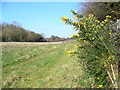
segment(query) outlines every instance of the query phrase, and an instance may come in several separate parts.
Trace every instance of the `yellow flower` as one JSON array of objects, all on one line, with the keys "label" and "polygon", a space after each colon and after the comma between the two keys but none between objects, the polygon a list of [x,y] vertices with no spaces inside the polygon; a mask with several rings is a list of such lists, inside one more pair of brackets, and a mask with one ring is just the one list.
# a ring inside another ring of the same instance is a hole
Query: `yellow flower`
[{"label": "yellow flower", "polygon": [[107,22],[109,20],[105,19],[104,21]]},{"label": "yellow flower", "polygon": [[76,19],[78,19],[78,17],[76,16],[73,17]]},{"label": "yellow flower", "polygon": [[93,17],[93,15],[91,14],[88,15],[91,17]]},{"label": "yellow flower", "polygon": [[69,55],[70,55],[70,51],[65,52]]},{"label": "yellow flower", "polygon": [[113,18],[111,16],[107,15],[106,18]]},{"label": "yellow flower", "polygon": [[101,25],[102,26],[103,26],[102,22]]},{"label": "yellow flower", "polygon": [[81,47],[77,45],[76,48],[80,48]]},{"label": "yellow flower", "polygon": [[72,10],[71,11],[73,14],[78,12]]},{"label": "yellow flower", "polygon": [[88,33],[84,34],[87,36],[90,34]]},{"label": "yellow flower", "polygon": [[87,23],[81,23],[79,24],[85,25]]},{"label": "yellow flower", "polygon": [[98,85],[97,89],[98,88],[102,88],[104,86],[102,85]]},{"label": "yellow flower", "polygon": [[104,64],[104,68],[105,67],[108,65]]},{"label": "yellow flower", "polygon": [[65,23],[67,21],[63,20],[62,22]]},{"label": "yellow flower", "polygon": [[96,38],[92,37],[92,41],[93,40]]},{"label": "yellow flower", "polygon": [[96,20],[95,21],[99,23],[101,21]]},{"label": "yellow flower", "polygon": [[112,56],[110,56],[109,55],[108,60],[112,59]]},{"label": "yellow flower", "polygon": [[101,22],[104,23],[104,21]]},{"label": "yellow flower", "polygon": [[111,35],[112,33],[113,32],[108,33]]},{"label": "yellow flower", "polygon": [[101,78],[98,77],[97,79],[99,80]]},{"label": "yellow flower", "polygon": [[83,40],[83,42],[86,42],[86,40]]},{"label": "yellow flower", "polygon": [[67,19],[68,19],[68,17],[63,17],[60,19],[64,19],[62,20]]},{"label": "yellow flower", "polygon": [[65,52],[69,55],[71,55],[71,52],[69,51]]},{"label": "yellow flower", "polygon": [[91,19],[91,17],[88,17],[88,19]]},{"label": "yellow flower", "polygon": [[87,23],[82,23],[85,25]]},{"label": "yellow flower", "polygon": [[71,55],[76,51],[72,50],[70,51],[65,52],[69,55]]},{"label": "yellow flower", "polygon": [[74,34],[70,37],[72,38],[76,38],[78,36]]}]

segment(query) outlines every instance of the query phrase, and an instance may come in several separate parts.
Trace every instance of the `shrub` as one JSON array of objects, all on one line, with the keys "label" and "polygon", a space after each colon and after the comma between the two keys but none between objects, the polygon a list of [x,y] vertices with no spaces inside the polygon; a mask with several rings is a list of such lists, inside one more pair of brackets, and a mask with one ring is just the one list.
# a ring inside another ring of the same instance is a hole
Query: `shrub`
[{"label": "shrub", "polygon": [[113,31],[111,27],[110,29],[111,22],[112,24],[111,17],[112,16],[106,16],[106,19],[102,21],[98,21],[96,17],[91,14],[89,16],[80,18],[81,14],[79,14],[74,11],[71,12],[74,14],[74,18],[77,20],[73,21],[73,20],[66,17],[63,17],[61,18],[65,24],[68,24],[73,26],[73,28],[79,33],[76,35],[72,35],[72,38],[76,38],[78,42],[81,42],[76,46],[76,50],[74,51],[68,51],[67,53],[68,55],[72,55],[76,57],[77,57],[78,61],[83,65],[85,69],[89,74],[94,75],[96,84],[96,88],[108,87],[112,87],[116,88],[118,87],[117,83],[118,77],[117,79],[118,74],[117,69],[117,62],[116,51],[117,53],[116,47],[114,43],[114,41],[112,41],[111,36],[114,32]]}]

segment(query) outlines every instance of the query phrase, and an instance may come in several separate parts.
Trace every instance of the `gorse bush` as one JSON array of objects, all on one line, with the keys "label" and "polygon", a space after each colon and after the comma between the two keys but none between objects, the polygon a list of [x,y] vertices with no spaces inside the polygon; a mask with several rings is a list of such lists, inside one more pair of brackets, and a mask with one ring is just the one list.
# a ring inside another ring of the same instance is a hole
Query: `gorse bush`
[{"label": "gorse bush", "polygon": [[72,55],[76,57],[81,64],[84,65],[85,70],[91,75],[94,75],[95,79],[95,87],[98,88],[103,88],[112,87],[116,88],[118,87],[117,83],[118,77],[117,66],[117,62],[116,51],[117,53],[116,47],[113,40],[111,38],[112,34],[114,34],[114,33],[111,27],[110,27],[112,22],[111,20],[111,16],[106,16],[106,19],[103,21],[98,21],[96,17],[91,14],[89,16],[81,18],[81,14],[79,14],[74,11],[71,12],[74,14],[74,18],[77,20],[73,21],[73,20],[66,17],[63,17],[61,18],[64,23],[67,24],[74,26],[72,27],[79,33],[76,35],[72,34],[72,38],[76,38],[78,42],[81,42],[76,46],[76,50],[68,51],[67,53],[68,55]]}]

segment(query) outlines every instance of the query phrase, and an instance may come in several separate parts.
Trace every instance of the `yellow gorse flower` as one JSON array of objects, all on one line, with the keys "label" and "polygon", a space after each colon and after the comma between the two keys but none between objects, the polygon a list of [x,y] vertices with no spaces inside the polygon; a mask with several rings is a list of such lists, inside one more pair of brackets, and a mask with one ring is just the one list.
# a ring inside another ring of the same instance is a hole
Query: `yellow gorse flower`
[{"label": "yellow gorse flower", "polygon": [[78,17],[76,16],[73,17],[76,19],[78,19]]},{"label": "yellow gorse flower", "polygon": [[109,60],[113,58],[112,56],[109,56],[108,59]]},{"label": "yellow gorse flower", "polygon": [[82,23],[85,25],[87,23]]},{"label": "yellow gorse flower", "polygon": [[104,86],[102,85],[98,85],[97,89],[98,88],[102,88]]},{"label": "yellow gorse flower", "polygon": [[104,24],[100,23],[101,26],[104,26],[102,25]]},{"label": "yellow gorse flower", "polygon": [[81,25],[85,25],[87,23],[83,22],[85,23],[80,23]]},{"label": "yellow gorse flower", "polygon": [[94,27],[96,25],[91,25]]},{"label": "yellow gorse flower", "polygon": [[107,15],[106,18],[113,18],[111,16]]},{"label": "yellow gorse flower", "polygon": [[96,78],[99,80],[100,78],[101,77]]},{"label": "yellow gorse flower", "polygon": [[107,65],[104,61],[104,67],[108,66]]},{"label": "yellow gorse flower", "polygon": [[92,37],[91,39],[94,40],[96,38]]},{"label": "yellow gorse flower", "polygon": [[93,14],[89,14],[89,17],[93,17]]},{"label": "yellow gorse flower", "polygon": [[97,20],[96,20],[95,21],[99,23],[101,22]]},{"label": "yellow gorse flower", "polygon": [[70,51],[65,52],[69,55],[71,55],[76,51],[72,50]]},{"label": "yellow gorse flower", "polygon": [[84,34],[87,36],[90,34],[88,33]]},{"label": "yellow gorse flower", "polygon": [[77,45],[76,48],[80,48],[81,47]]},{"label": "yellow gorse flower", "polygon": [[62,22],[64,23],[68,21],[63,20]]},{"label": "yellow gorse flower", "polygon": [[108,33],[111,35],[112,33],[113,32]]},{"label": "yellow gorse flower", "polygon": [[76,38],[78,36],[74,34],[70,37],[72,38]]},{"label": "yellow gorse flower", "polygon": [[83,42],[86,42],[86,40],[83,40]]},{"label": "yellow gorse flower", "polygon": [[88,19],[92,19],[92,17],[88,17]]},{"label": "yellow gorse flower", "polygon": [[103,20],[102,23],[105,23]]},{"label": "yellow gorse flower", "polygon": [[109,20],[105,19],[104,21],[107,22]]},{"label": "yellow gorse flower", "polygon": [[67,17],[62,17],[61,19],[65,20],[63,19],[70,19]]}]

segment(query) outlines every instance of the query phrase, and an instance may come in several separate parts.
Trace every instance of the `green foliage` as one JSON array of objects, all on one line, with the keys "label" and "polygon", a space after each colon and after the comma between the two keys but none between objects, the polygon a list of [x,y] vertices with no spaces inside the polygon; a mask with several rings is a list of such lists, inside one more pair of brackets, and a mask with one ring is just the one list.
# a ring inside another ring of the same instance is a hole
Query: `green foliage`
[{"label": "green foliage", "polygon": [[74,11],[71,12],[74,14],[75,19],[77,19],[77,21],[73,21],[73,20],[66,17],[63,17],[61,18],[65,24],[68,24],[73,26],[73,28],[79,33],[76,35],[72,35],[72,38],[76,38],[78,42],[80,42],[81,43],[76,46],[76,50],[68,51],[67,53],[68,55],[72,55],[78,58],[78,60],[84,67],[89,74],[94,75],[96,84],[95,87],[99,88],[106,87],[114,87],[114,88],[118,87],[117,82],[117,59],[116,55],[117,51],[114,42],[116,41],[112,41],[111,36],[114,33],[111,27],[110,26],[112,22],[111,20],[111,16],[106,16],[106,19],[102,21],[98,21],[96,17],[91,14],[89,16],[80,18],[80,14],[78,14]]},{"label": "green foliage", "polygon": [[28,31],[23,28],[19,26],[16,26],[12,24],[8,24],[4,23],[0,25],[0,31],[2,31],[2,41],[5,42],[13,42],[11,41],[16,42],[41,42],[46,41],[44,37],[41,35],[34,32]]}]

